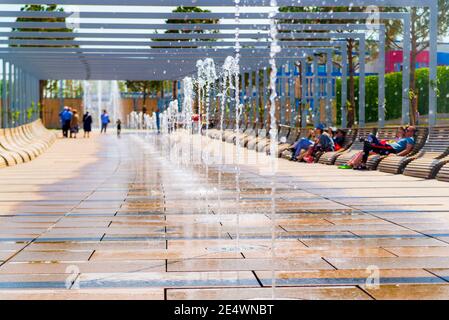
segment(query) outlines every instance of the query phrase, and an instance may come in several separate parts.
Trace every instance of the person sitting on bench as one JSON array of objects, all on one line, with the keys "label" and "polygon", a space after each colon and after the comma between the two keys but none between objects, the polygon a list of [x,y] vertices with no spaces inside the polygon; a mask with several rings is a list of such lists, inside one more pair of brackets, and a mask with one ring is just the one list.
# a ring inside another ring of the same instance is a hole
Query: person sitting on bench
[{"label": "person sitting on bench", "polygon": [[414,137],[416,130],[416,128],[410,125],[406,130],[404,137],[396,142],[382,144],[374,135],[370,135],[364,142],[364,146],[362,160],[360,165],[354,168],[360,170],[367,170],[366,163],[371,152],[372,153],[389,156],[388,155],[406,156],[413,150],[415,143]]},{"label": "person sitting on bench", "polygon": [[306,138],[302,138],[295,143],[292,147],[292,156],[291,161],[298,161],[298,156],[302,160],[302,156],[306,153],[310,146],[313,146],[315,137],[315,133],[313,129],[309,130],[308,135]]},{"label": "person sitting on bench", "polygon": [[324,131],[324,125],[319,125],[315,130],[316,139],[314,145],[310,147],[308,151],[305,155],[302,160],[308,163],[313,163],[317,157],[321,154],[325,152],[329,152],[334,151],[335,146],[334,145],[334,141],[328,133]]},{"label": "person sitting on bench", "polygon": [[337,151],[341,149],[345,143],[346,133],[344,130],[340,129],[338,129],[333,137],[334,145],[335,147],[335,151]]},{"label": "person sitting on bench", "polygon": [[[341,169],[351,169],[356,168],[361,164],[363,157],[363,151],[360,151],[355,154],[347,163],[342,165],[337,168]],[[395,139],[391,140],[382,140],[379,142],[383,145],[390,143],[390,144],[398,141],[404,138],[406,133],[407,127],[402,127],[401,125],[396,133],[396,135]],[[371,151],[371,155],[374,155],[376,153],[372,152]]]}]

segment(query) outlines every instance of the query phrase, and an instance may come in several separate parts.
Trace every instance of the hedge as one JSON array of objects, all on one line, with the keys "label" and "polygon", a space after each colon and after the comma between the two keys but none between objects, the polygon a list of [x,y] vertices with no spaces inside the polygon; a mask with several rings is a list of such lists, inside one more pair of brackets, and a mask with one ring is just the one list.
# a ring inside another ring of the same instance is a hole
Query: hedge
[{"label": "hedge", "polygon": [[[390,73],[385,75],[386,120],[401,118],[402,110],[402,72]],[[378,76],[367,76],[365,81],[366,89],[366,122],[376,122],[378,119]],[[449,66],[441,66],[437,68],[438,98],[438,113],[449,113]],[[418,109],[421,115],[428,114],[429,78],[429,72],[428,68],[416,69],[416,86],[418,90]],[[341,79],[337,79],[337,118],[340,123],[341,117]],[[359,79],[355,77],[356,118],[358,118],[358,95]],[[349,86],[349,78],[348,80],[348,88]]]}]

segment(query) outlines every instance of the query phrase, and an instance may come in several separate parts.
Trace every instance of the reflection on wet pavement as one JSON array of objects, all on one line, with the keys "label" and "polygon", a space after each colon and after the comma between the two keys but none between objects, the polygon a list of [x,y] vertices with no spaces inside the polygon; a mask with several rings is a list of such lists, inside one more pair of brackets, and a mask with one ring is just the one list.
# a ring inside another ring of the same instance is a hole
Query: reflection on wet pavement
[{"label": "reflection on wet pavement", "polygon": [[447,298],[449,291],[449,197],[446,183],[377,172],[357,172],[337,169],[333,166],[297,164],[282,159],[277,162],[277,176],[270,175],[269,157],[254,151],[242,151],[239,167],[235,162],[235,146],[206,138],[177,133],[170,137],[147,134],[129,133],[118,139],[113,136],[96,136],[90,140],[59,140],[49,151],[33,162],[0,170],[0,299],[79,299],[88,298],[111,299],[248,299],[273,298],[304,299],[342,299]]}]

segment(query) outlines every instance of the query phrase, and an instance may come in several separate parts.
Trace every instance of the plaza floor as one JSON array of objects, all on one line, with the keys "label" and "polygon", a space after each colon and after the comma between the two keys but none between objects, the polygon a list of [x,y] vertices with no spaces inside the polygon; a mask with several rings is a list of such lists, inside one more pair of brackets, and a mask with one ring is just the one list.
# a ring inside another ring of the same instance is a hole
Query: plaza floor
[{"label": "plaza floor", "polygon": [[[270,158],[254,151],[236,151],[234,146],[206,138],[192,137],[180,132],[170,137],[140,133],[126,133],[120,139],[113,135],[95,135],[90,139],[60,139],[42,156],[29,163],[0,170],[0,299],[249,299],[272,298],[307,299],[449,299],[449,183],[376,172],[340,170],[333,166],[299,164],[280,159],[276,164],[276,176],[272,176]],[[242,163],[235,165],[236,156]]]}]

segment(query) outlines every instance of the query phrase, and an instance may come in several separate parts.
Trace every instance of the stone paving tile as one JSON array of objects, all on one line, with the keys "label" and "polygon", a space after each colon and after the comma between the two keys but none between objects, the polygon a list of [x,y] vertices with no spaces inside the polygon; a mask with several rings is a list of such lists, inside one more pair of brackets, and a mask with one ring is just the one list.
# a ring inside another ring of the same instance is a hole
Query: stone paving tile
[{"label": "stone paving tile", "polygon": [[382,247],[387,248],[392,246],[396,246],[402,248],[412,247],[433,246],[449,246],[449,244],[443,242],[436,239],[430,238],[402,238],[398,239],[392,238],[372,238],[368,239],[364,238],[365,239],[335,239],[331,240],[313,239],[302,239],[301,241],[307,246],[313,248],[327,248],[350,247],[359,247],[363,248],[372,247]]},{"label": "stone paving tile", "polygon": [[[361,247],[335,248],[326,249],[306,248],[290,248],[276,247],[275,252],[275,256],[281,258],[292,257],[321,257],[325,258],[340,257],[391,257],[396,255],[382,248],[375,248],[371,247],[365,248]],[[245,257],[249,258],[264,257],[271,257],[271,250],[252,250],[250,251],[244,252]]]},{"label": "stone paving tile", "polygon": [[29,245],[24,251],[43,251],[66,250],[104,250],[102,251],[111,250],[113,251],[118,250],[128,250],[161,249],[166,249],[166,241],[103,241],[99,242],[95,241],[89,242],[46,242],[34,242]]},{"label": "stone paving tile", "polygon": [[236,272],[172,272],[128,273],[106,274],[98,273],[81,274],[79,277],[79,284],[80,288],[95,288],[99,287],[110,288],[124,288],[163,287],[167,288],[174,287],[236,287],[240,286],[251,287],[259,287],[259,284],[253,274],[253,273],[245,271],[240,271]]},{"label": "stone paving tile", "polygon": [[365,269],[372,265],[382,269],[407,269],[414,268],[418,269],[423,268],[449,268],[449,257],[445,257],[384,257],[376,258],[370,257],[348,258],[330,258],[326,260],[337,268],[340,269]]},{"label": "stone paving tile", "polygon": [[274,260],[269,258],[263,259],[227,259],[223,258],[219,259],[197,259],[175,260],[168,260],[167,267],[167,271],[191,271],[196,272],[220,270],[221,271],[256,270],[270,270],[274,268],[276,270],[287,270],[310,269],[332,269],[334,268],[319,257],[311,257],[309,258],[291,258],[278,260]]},{"label": "stone paving tile", "polygon": [[449,283],[447,284],[406,284],[386,285],[382,285],[378,288],[374,289],[364,288],[370,295],[376,299],[381,300],[447,300],[449,297]]},{"label": "stone paving tile", "polygon": [[203,289],[167,289],[167,299],[172,300],[204,300],[208,299],[215,300],[229,300],[236,299],[240,300],[253,299],[272,299],[274,297],[278,299],[318,300],[371,300],[370,296],[360,289],[354,286],[336,286],[332,287],[305,287],[283,288],[276,288],[274,291],[270,288],[255,288]]},{"label": "stone paving tile", "polygon": [[164,288],[126,289],[114,289],[102,288],[100,289],[73,289],[75,290],[57,289],[46,290],[44,289],[22,290],[18,289],[10,290],[0,290],[0,300],[164,300]]},{"label": "stone paving tile", "polygon": [[[384,269],[376,271],[370,267],[370,269],[358,270],[312,270],[290,271],[276,271],[274,274],[276,284],[280,286],[297,286],[302,285],[306,286],[327,285],[364,285],[371,284],[374,275],[378,275],[379,284],[398,283],[444,283],[445,281],[439,277],[425,270],[419,269],[403,269],[399,270],[391,269]],[[273,279],[273,273],[270,271],[255,271],[258,277],[264,286],[271,286]]]},{"label": "stone paving tile", "polygon": [[137,260],[182,259],[190,259],[195,258],[204,259],[216,257],[216,258],[235,257],[244,258],[237,252],[216,252],[198,249],[170,249],[166,250],[156,249],[152,250],[146,249],[144,250],[129,250],[123,251],[117,250],[111,251],[99,250],[95,251],[90,260],[95,261],[111,261],[122,260],[124,256],[128,260]]},{"label": "stone paving tile", "polygon": [[87,261],[93,252],[92,250],[74,251],[59,250],[49,251],[27,251],[23,250],[13,257],[10,261],[17,262],[38,262],[51,261],[66,262]]},{"label": "stone paving tile", "polygon": [[8,262],[0,266],[0,274],[69,274],[74,266],[79,273],[131,273],[154,272],[164,272],[166,269],[166,260],[128,261],[124,260],[122,261],[109,261],[105,262],[89,261],[79,261],[65,262],[61,261],[55,262],[45,262],[37,263],[36,261],[30,262]]}]

